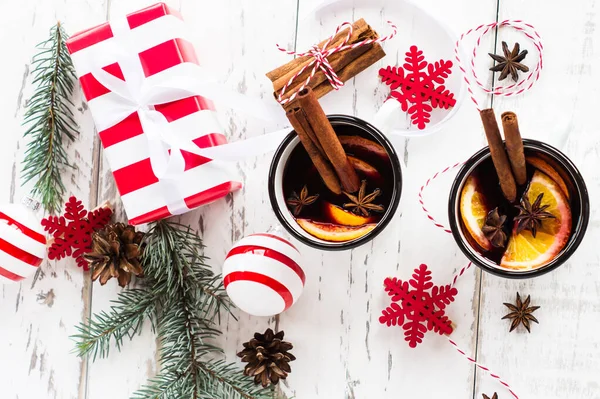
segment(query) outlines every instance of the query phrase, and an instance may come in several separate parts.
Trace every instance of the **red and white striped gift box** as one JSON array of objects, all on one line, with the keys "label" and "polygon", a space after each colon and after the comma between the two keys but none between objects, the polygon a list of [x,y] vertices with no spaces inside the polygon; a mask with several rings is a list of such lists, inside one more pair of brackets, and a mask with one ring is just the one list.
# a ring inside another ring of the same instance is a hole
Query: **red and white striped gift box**
[{"label": "red and white striped gift box", "polygon": [[[118,62],[120,52],[124,51],[115,37],[109,23],[105,23],[72,36],[67,43],[84,93],[92,113],[111,169],[130,223],[134,225],[153,221],[170,216],[182,207],[187,210],[212,202],[242,187],[231,165],[181,150],[185,163],[185,171],[167,186],[178,191],[181,202],[169,203],[174,195],[166,196],[165,186],[155,174],[151,166],[148,138],[144,132],[137,111],[114,126],[108,126],[106,111],[119,97],[97,81],[91,72],[101,69],[124,81],[123,73]],[[180,14],[164,4],[160,3],[130,14],[126,18],[130,33],[130,46],[138,54],[144,79],[150,82],[167,76],[176,76],[186,70],[186,66],[198,63],[192,44],[182,38],[185,30]],[[172,131],[182,135],[181,139],[195,143],[200,149],[225,144],[226,140],[211,101],[200,96],[196,96],[155,106],[156,110],[163,114],[169,123]]]},{"label": "red and white striped gift box", "polygon": [[46,238],[39,220],[29,212],[27,208],[19,204],[10,204],[1,206],[0,215],[0,283],[18,282],[35,273],[45,257],[46,249]]}]

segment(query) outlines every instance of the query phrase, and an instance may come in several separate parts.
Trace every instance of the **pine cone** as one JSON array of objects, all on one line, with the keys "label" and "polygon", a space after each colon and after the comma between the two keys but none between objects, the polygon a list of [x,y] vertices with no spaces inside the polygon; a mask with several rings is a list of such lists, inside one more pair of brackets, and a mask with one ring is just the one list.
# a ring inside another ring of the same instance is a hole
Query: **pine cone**
[{"label": "pine cone", "polygon": [[241,358],[241,362],[248,362],[244,370],[246,376],[254,377],[255,384],[261,384],[265,389],[270,384],[277,385],[280,379],[285,379],[291,371],[289,363],[296,359],[289,351],[293,348],[292,344],[283,340],[284,334],[283,330],[274,335],[273,329],[268,328],[264,334],[255,333],[253,339],[243,344],[244,350],[236,355]]},{"label": "pine cone", "polygon": [[92,280],[95,281],[99,278],[100,284],[103,285],[110,279],[114,277],[118,279],[118,282],[121,287],[125,287],[130,282],[132,273],[139,277],[143,277],[143,272],[140,261],[142,250],[141,244],[144,234],[136,231],[134,227],[123,223],[114,223],[106,226],[105,228],[94,233],[92,237],[92,252],[85,254],[84,257],[92,268]]}]

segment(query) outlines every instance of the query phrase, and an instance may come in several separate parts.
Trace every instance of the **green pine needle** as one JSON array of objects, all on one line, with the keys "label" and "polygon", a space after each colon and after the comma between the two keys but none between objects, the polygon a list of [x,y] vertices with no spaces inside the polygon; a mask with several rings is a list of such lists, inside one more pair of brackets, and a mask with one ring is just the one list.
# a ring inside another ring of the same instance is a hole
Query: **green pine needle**
[{"label": "green pine needle", "polygon": [[158,335],[161,370],[158,376],[151,379],[133,395],[132,399],[272,399],[275,391],[257,386],[234,365],[222,362],[223,350],[215,345],[215,340],[221,333],[218,327],[220,310],[229,312],[231,305],[222,285],[220,276],[214,274],[202,253],[203,245],[199,236],[188,227],[172,222],[160,221],[152,225],[144,240],[146,245],[143,256],[144,277],[141,288],[124,290],[109,311],[95,314],[88,324],[81,324],[78,328],[79,334],[74,336],[77,342],[75,351],[81,356],[89,355],[93,358],[108,356],[110,346],[114,343],[119,350],[126,337],[131,338],[141,331],[144,320],[149,319]]},{"label": "green pine needle", "polygon": [[50,31],[50,38],[38,45],[39,52],[33,57],[32,64],[33,83],[36,87],[34,94],[28,101],[23,124],[28,127],[24,135],[29,138],[25,153],[22,171],[23,185],[30,181],[36,180],[31,195],[39,198],[45,210],[50,213],[55,213],[62,205],[62,198],[66,190],[61,175],[62,166],[69,166],[68,158],[63,143],[65,137],[73,142],[78,130],[71,108],[73,104],[70,99],[74,90],[76,78],[72,62],[66,47],[67,36],[59,22]]}]

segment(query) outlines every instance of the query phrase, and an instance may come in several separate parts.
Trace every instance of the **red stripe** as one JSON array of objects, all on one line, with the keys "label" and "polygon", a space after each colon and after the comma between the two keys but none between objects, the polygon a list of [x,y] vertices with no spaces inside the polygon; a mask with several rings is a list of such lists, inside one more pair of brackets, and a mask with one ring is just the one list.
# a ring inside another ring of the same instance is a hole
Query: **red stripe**
[{"label": "red stripe", "polygon": [[108,23],[103,23],[103,24],[96,26],[73,35],[66,43],[68,49],[71,54],[113,37],[113,33]]},{"label": "red stripe", "polygon": [[[199,148],[206,148],[226,144],[227,140],[225,136],[219,133],[212,133],[207,135],[199,137],[199,138],[192,140]],[[186,151],[182,150],[182,154],[185,161],[185,171],[186,171],[204,164],[211,161],[211,159]]]},{"label": "red stripe", "polygon": [[215,110],[214,106],[211,101],[199,96],[194,96],[173,102],[156,105],[155,109],[164,115],[168,122],[171,122],[192,114],[200,110]]},{"label": "red stripe", "polygon": [[139,53],[139,57],[145,76],[148,77],[170,68],[176,65],[186,62],[199,64],[192,44],[185,40],[181,39],[173,39],[165,42]]},{"label": "red stripe", "polygon": [[[120,169],[113,171],[113,175],[120,194],[125,195],[158,182],[159,180],[153,172],[150,158],[137,162]],[[185,198],[185,202],[189,208],[193,208],[215,200],[242,187],[238,184],[233,187],[231,182],[227,182],[216,186]]]},{"label": "red stripe", "polygon": [[[186,205],[191,209],[207,204],[223,197],[231,192],[241,189],[241,183],[237,182],[228,182],[216,186],[212,188],[197,194],[195,194],[185,199]],[[137,225],[146,223],[165,218],[171,216],[167,206],[162,207],[152,211],[129,220],[130,225]]]},{"label": "red stripe", "polygon": [[255,234],[251,234],[254,236],[262,236],[272,238],[280,241],[287,244],[297,251],[299,252],[297,248],[290,242],[278,236],[266,233],[257,233]]},{"label": "red stripe", "polygon": [[42,263],[43,259],[31,254],[20,248],[0,238],[0,250],[15,258],[20,260],[32,266],[37,267]]},{"label": "red stripe", "polygon": [[[107,22],[102,24],[75,34],[67,42],[68,49],[71,54],[113,37],[112,30]],[[167,6],[163,3],[160,3],[132,13],[127,16],[128,22],[131,29],[135,28],[165,15],[173,15],[182,20],[182,18],[179,12]]]},{"label": "red stripe", "polygon": [[247,253],[256,253],[272,259],[279,262],[283,264],[294,271],[298,276],[301,279],[303,286],[305,282],[305,275],[302,269],[294,260],[283,254],[277,251],[263,246],[253,245],[240,245],[242,246],[237,246],[230,250],[226,258],[226,259],[232,256]]},{"label": "red stripe", "polygon": [[121,196],[158,182],[158,178],[154,174],[152,168],[150,158],[132,164],[120,169],[113,171],[113,175],[117,186]]},{"label": "red stripe", "polygon": [[25,235],[34,240],[44,245],[46,244],[46,239],[44,235],[33,230],[19,222],[7,215],[0,211],[0,220],[6,220],[9,226],[14,225],[18,227]]},{"label": "red stripe", "polygon": [[231,283],[237,281],[250,281],[264,285],[270,288],[279,294],[284,301],[285,305],[284,311],[291,307],[293,303],[293,297],[289,290],[279,282],[267,276],[257,273],[245,271],[243,272],[234,272],[227,275],[224,279],[225,289]]},{"label": "red stripe", "polygon": [[157,209],[129,220],[129,224],[134,225],[138,225],[151,222],[157,220],[163,219],[171,216],[167,206],[162,207]]},{"label": "red stripe", "polygon": [[130,14],[127,17],[130,28],[133,29],[137,27],[159,18],[166,15],[172,15],[180,19],[182,19],[181,15],[175,10],[165,4],[161,2]]},{"label": "red stripe", "polygon": [[[106,148],[144,133],[137,112],[136,112],[114,126],[99,132],[103,147]],[[158,105],[154,108],[164,115],[169,122],[171,122],[204,109],[214,110],[211,102],[201,97],[191,97],[179,101]],[[225,136],[219,133],[212,133],[193,140],[200,148],[204,148],[228,143]]]},{"label": "red stripe", "polygon": [[[80,82],[85,95],[87,101],[91,100],[106,94],[110,92],[107,88],[102,85],[90,72],[80,77]],[[120,67],[117,62],[109,65],[102,68],[104,70],[114,76],[124,81],[124,76]]]},{"label": "red stripe", "polygon": [[141,124],[138,113],[134,112],[124,120],[113,126],[98,133],[99,134],[103,147],[107,148],[113,145],[127,140],[144,133]]},{"label": "red stripe", "polygon": [[239,190],[243,186],[238,182],[234,181],[220,184],[209,189],[185,198],[185,202],[187,206],[191,209],[210,203],[219,199],[223,197],[232,192]]},{"label": "red stripe", "polygon": [[0,275],[7,278],[8,279],[14,281],[20,281],[24,279],[24,277],[22,276],[17,275],[1,267],[0,268]]}]

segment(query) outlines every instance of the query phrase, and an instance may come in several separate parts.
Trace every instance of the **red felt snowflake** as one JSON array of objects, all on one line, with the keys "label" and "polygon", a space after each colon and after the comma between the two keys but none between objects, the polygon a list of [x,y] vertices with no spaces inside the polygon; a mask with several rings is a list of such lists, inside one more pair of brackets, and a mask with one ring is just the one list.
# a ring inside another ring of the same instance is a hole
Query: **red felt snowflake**
[{"label": "red felt snowflake", "polygon": [[50,216],[41,222],[44,229],[54,236],[54,241],[48,251],[48,259],[61,259],[72,255],[76,260],[79,267],[89,270],[88,262],[83,258],[83,254],[91,251],[91,235],[96,230],[102,229],[110,220],[112,213],[111,208],[100,208],[93,211],[86,211],[81,201],[72,196],[65,205],[65,212],[64,216]]},{"label": "red felt snowflake", "polygon": [[413,278],[408,282],[399,280],[395,278],[387,278],[384,282],[385,290],[392,299],[392,304],[382,311],[382,315],[379,319],[380,323],[389,326],[395,325],[402,326],[405,331],[405,339],[412,348],[416,347],[422,340],[426,331],[433,331],[441,335],[453,333],[452,321],[445,314],[444,309],[454,298],[458,293],[457,289],[449,285],[441,286],[435,286],[431,281],[431,272],[424,263],[414,271]]},{"label": "red felt snowflake", "polygon": [[413,45],[406,54],[404,67],[389,67],[380,69],[379,73],[383,82],[390,86],[392,91],[389,95],[400,102],[403,111],[411,115],[412,123],[422,130],[430,120],[432,108],[442,108],[447,109],[457,104],[453,94],[443,84],[446,78],[451,74],[452,62],[441,60],[431,64],[426,61],[422,51]]}]

